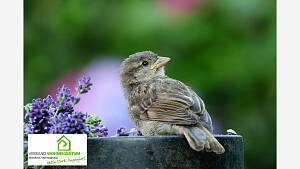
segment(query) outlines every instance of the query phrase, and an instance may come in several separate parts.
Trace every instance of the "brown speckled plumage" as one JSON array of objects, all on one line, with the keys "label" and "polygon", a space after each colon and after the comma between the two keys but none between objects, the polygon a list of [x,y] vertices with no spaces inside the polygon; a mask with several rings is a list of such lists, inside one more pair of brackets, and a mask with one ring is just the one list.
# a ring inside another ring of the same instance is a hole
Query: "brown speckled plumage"
[{"label": "brown speckled plumage", "polygon": [[120,69],[120,76],[121,82],[127,102],[128,115],[135,126],[141,131],[143,135],[177,135],[186,137],[190,145],[194,150],[199,151],[203,150],[212,151],[219,154],[225,151],[223,147],[214,137],[211,133],[212,131],[212,124],[210,116],[206,110],[205,105],[201,98],[189,87],[177,80],[167,77],[164,73],[164,65],[170,60],[169,58],[161,57],[150,51],[146,51],[130,55],[130,57],[124,60]]}]

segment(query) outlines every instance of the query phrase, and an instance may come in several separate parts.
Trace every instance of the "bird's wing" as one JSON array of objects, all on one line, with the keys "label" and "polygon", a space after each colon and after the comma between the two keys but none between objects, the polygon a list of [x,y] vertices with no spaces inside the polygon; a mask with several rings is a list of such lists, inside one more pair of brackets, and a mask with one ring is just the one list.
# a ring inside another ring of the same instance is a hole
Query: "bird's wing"
[{"label": "bird's wing", "polygon": [[133,112],[140,114],[142,118],[149,120],[157,121],[166,122],[174,124],[188,125],[195,124],[199,121],[199,116],[204,109],[201,108],[201,101],[199,101],[198,96],[194,93],[186,86],[182,83],[176,80],[170,79],[166,79],[157,82],[146,87],[143,87],[148,89],[143,98],[146,98],[140,100],[139,104],[136,104],[136,106],[133,106]]},{"label": "bird's wing", "polygon": [[211,118],[209,114],[205,108],[205,105],[202,99],[190,88],[188,88],[192,96],[194,103],[191,107],[190,109],[196,114],[199,116],[200,123],[205,127],[206,127],[211,133],[213,129],[212,126],[212,122]]},{"label": "bird's wing", "polygon": [[191,108],[191,110],[195,113],[199,115],[203,115],[201,114],[205,113],[205,105],[202,99],[189,87],[188,86],[188,91],[191,93],[193,101],[194,101],[194,103]]}]

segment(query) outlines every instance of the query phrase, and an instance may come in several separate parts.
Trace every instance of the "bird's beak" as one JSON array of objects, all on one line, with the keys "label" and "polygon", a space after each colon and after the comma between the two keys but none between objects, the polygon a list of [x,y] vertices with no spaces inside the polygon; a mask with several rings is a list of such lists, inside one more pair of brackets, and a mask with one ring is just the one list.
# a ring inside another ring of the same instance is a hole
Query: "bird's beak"
[{"label": "bird's beak", "polygon": [[170,59],[171,58],[165,57],[158,57],[158,60],[152,65],[151,65],[150,69],[157,69],[161,67],[162,67],[167,64]]}]

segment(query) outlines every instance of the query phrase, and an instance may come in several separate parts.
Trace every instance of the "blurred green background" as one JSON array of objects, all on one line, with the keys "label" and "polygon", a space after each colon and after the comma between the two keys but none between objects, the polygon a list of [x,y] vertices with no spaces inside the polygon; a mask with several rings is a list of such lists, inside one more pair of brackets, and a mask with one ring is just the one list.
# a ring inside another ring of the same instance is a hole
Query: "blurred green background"
[{"label": "blurred green background", "polygon": [[208,111],[220,121],[225,128],[231,128],[244,137],[245,163],[245,168],[276,168],[276,0],[160,0],[152,1],[140,0],[118,1],[80,0],[76,1],[46,0],[31,0],[24,3],[24,104],[41,95],[44,91],[48,83],[72,69],[83,67],[97,58],[107,55],[116,58],[122,59],[138,51],[151,50],[159,55],[171,57],[172,61],[167,66],[167,75],[188,84],[201,94],[206,103]]}]

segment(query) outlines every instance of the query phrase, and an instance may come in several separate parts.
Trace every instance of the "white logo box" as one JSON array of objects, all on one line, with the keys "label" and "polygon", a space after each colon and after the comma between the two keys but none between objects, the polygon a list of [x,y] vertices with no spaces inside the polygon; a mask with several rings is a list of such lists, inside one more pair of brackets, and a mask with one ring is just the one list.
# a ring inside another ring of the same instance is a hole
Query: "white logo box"
[{"label": "white logo box", "polygon": [[28,134],[28,165],[61,165],[59,166],[68,165],[66,166],[74,165],[87,166],[87,134]]}]

